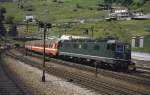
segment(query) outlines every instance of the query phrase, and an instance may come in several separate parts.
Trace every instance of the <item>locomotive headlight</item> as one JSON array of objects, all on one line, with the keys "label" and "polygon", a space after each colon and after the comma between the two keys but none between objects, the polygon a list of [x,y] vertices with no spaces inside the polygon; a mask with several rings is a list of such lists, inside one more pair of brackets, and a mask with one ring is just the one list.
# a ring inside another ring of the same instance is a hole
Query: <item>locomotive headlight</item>
[{"label": "locomotive headlight", "polygon": [[131,63],[135,65],[135,64],[138,62],[134,60],[134,61]]}]

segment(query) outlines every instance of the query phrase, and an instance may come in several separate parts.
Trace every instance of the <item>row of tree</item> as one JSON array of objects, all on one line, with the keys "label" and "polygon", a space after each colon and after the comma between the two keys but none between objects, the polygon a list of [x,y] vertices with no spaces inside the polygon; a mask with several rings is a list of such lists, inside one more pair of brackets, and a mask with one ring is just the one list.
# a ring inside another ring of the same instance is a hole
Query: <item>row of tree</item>
[{"label": "row of tree", "polygon": [[[8,35],[9,36],[17,36],[18,35],[17,26],[14,22],[14,17],[5,17],[6,9],[4,7],[0,7],[0,36],[6,36],[8,32]],[[8,31],[7,30],[5,26],[8,26],[9,30],[8,28]]]},{"label": "row of tree", "polygon": [[139,5],[137,6],[142,6],[148,1],[150,0],[138,0],[140,1],[134,0],[104,0],[102,1],[106,4],[109,4],[110,5],[114,3],[119,4],[120,4],[127,7],[128,6],[135,4]]}]

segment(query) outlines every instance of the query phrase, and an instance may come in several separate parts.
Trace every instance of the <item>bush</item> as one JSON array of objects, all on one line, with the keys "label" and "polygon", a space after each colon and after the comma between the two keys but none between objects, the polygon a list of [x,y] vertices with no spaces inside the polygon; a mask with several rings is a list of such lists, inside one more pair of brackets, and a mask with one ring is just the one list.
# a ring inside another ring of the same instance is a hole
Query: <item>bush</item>
[{"label": "bush", "polygon": [[76,8],[81,9],[83,7],[77,3],[76,6]]},{"label": "bush", "polygon": [[57,2],[57,0],[53,0],[52,2]]},{"label": "bush", "polygon": [[72,10],[75,12],[79,11],[75,8],[75,9]]},{"label": "bush", "polygon": [[95,10],[91,7],[87,8],[90,10]]}]

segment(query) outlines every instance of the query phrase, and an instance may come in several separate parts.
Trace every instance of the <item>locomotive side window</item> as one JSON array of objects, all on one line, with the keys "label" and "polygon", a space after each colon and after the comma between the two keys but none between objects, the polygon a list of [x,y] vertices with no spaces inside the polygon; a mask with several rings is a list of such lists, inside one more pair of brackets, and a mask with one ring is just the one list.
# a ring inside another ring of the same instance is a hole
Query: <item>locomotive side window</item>
[{"label": "locomotive side window", "polygon": [[66,43],[66,47],[70,47],[72,45],[70,43]]},{"label": "locomotive side window", "polygon": [[88,47],[88,45],[87,44],[83,44],[83,49],[87,49]]},{"label": "locomotive side window", "polygon": [[82,48],[82,46],[83,45],[79,44],[78,48]]},{"label": "locomotive side window", "polygon": [[100,48],[100,46],[98,45],[94,45],[94,50],[99,50]]},{"label": "locomotive side window", "polygon": [[74,48],[78,48],[78,44],[74,43]]},{"label": "locomotive side window", "polygon": [[65,48],[68,48],[69,46],[68,42],[67,44],[66,42],[64,45]]}]

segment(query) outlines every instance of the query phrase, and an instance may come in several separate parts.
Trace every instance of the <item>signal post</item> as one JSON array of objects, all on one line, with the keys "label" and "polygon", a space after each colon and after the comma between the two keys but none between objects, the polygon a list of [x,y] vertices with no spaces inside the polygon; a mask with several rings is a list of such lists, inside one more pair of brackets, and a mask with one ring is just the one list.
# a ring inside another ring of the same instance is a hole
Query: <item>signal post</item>
[{"label": "signal post", "polygon": [[[46,33],[48,28],[49,29],[52,28],[52,26],[51,23],[42,23],[41,25],[39,24],[39,26],[40,28],[44,28],[44,31],[43,32],[44,32],[44,37],[43,37],[43,73],[42,73],[42,82],[45,82],[45,72],[46,72],[46,65],[45,65],[45,62],[46,60],[45,60],[45,49],[46,48],[45,45],[46,45]],[[45,24],[43,25],[43,24]],[[44,27],[43,27],[44,26]]]}]

